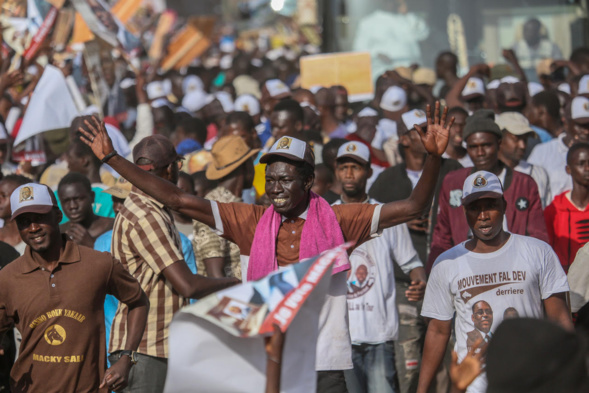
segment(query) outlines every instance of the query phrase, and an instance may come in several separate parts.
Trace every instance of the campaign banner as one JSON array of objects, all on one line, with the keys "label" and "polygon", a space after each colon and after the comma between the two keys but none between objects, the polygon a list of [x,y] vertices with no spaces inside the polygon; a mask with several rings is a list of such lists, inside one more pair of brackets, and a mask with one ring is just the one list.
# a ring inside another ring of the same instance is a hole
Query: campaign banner
[{"label": "campaign banner", "polygon": [[319,316],[331,283],[333,266],[340,260],[347,257],[346,250],[351,244],[346,244],[299,263],[290,265],[272,273],[260,280],[246,283],[214,293],[179,311],[174,318],[170,326],[168,371],[164,393],[197,392],[215,393],[230,392],[257,393],[264,391],[266,380],[266,354],[264,348],[264,337],[271,333],[275,324],[286,334],[282,362],[281,393],[308,393],[316,390],[316,375],[315,368],[316,346],[319,329]]},{"label": "campaign banner", "polygon": [[[102,0],[72,0],[72,4],[92,33],[113,47],[122,47],[125,52],[130,53],[136,52],[140,49],[141,43],[139,39],[129,32],[121,21],[111,13],[107,3]],[[81,25],[78,29],[83,29]]]}]

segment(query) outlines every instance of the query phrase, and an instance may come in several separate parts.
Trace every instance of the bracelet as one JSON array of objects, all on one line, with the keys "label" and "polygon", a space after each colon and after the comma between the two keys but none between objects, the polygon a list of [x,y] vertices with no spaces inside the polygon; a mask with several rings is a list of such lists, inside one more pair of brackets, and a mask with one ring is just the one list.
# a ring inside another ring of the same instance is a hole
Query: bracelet
[{"label": "bracelet", "polygon": [[280,365],[281,362],[277,359],[268,355],[267,358],[269,360],[270,360],[275,363],[279,365]]},{"label": "bracelet", "polygon": [[112,152],[108,154],[101,160],[103,163],[107,163],[110,159],[119,154],[118,153],[116,150],[113,150]]}]

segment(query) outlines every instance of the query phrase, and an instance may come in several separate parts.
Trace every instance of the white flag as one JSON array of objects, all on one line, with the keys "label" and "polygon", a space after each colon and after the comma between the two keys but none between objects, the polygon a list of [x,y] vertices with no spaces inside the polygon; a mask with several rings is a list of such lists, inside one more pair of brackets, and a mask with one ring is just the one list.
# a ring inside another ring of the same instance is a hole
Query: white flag
[{"label": "white flag", "polygon": [[71,95],[68,89],[63,73],[57,68],[51,65],[47,65],[32,95],[17,136],[14,142],[15,146],[33,136],[47,131],[59,129],[69,128],[72,121],[78,115],[78,111]]}]

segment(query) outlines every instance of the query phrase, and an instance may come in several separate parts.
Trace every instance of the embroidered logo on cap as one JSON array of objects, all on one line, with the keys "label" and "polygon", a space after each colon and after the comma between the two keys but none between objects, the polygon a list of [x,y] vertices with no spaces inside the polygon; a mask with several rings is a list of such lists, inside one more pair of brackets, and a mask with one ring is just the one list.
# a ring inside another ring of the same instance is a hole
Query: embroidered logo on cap
[{"label": "embroidered logo on cap", "polygon": [[399,106],[401,103],[402,102],[398,100],[396,101],[395,101],[391,104],[394,106]]},{"label": "embroidered logo on cap", "polygon": [[476,82],[471,80],[472,81],[469,81],[467,86],[470,88],[476,88],[477,84],[476,86]]},{"label": "embroidered logo on cap", "polygon": [[473,182],[473,186],[478,188],[479,187],[483,187],[487,185],[487,180],[483,177],[481,176],[477,176],[474,180]]},{"label": "embroidered logo on cap", "polygon": [[420,110],[416,110],[414,113],[415,117],[419,118],[426,117],[425,112],[424,112]]},{"label": "embroidered logo on cap", "polygon": [[31,187],[23,187],[20,191],[19,198],[19,202],[27,201],[32,200],[34,199],[34,195],[33,190]]},{"label": "embroidered logo on cap", "polygon": [[354,152],[358,149],[357,148],[355,144],[351,144],[346,147],[346,151],[350,152]]},{"label": "embroidered logo on cap", "polygon": [[287,150],[289,149],[291,145],[292,139],[287,137],[283,137],[279,142],[276,148],[276,150],[281,150],[283,149]]},{"label": "embroidered logo on cap", "polygon": [[583,107],[586,111],[589,111],[589,102],[586,102]]}]

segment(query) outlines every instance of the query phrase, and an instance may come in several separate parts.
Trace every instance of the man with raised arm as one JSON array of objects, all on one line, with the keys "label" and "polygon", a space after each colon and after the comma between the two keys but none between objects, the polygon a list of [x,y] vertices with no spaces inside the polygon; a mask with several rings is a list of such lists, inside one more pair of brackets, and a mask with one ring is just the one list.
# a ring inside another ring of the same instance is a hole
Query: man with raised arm
[{"label": "man with raised arm", "polygon": [[[150,174],[119,156],[114,149],[103,125],[96,119],[86,123],[84,129],[80,129],[83,141],[91,147],[98,158],[106,162],[137,187],[163,204],[213,228],[222,236],[236,243],[240,249],[243,276],[248,280],[256,280],[281,267],[315,255],[350,240],[360,244],[383,229],[414,219],[430,208],[433,193],[440,166],[441,156],[447,147],[449,128],[454,120],[446,121],[446,109],[441,117],[438,102],[432,117],[428,117],[427,132],[416,126],[428,154],[422,176],[410,197],[404,200],[381,205],[365,204],[351,204],[332,206],[310,191],[314,180],[314,156],[309,146],[301,140],[287,136],[280,138],[259,161],[267,164],[265,190],[272,203],[269,208],[235,203],[220,203],[204,199],[185,193],[174,185]],[[348,328],[346,298],[346,272],[349,268],[349,261],[340,261],[333,269],[334,276],[320,318],[316,366],[318,373],[317,392],[347,392],[343,370],[352,368],[350,338]]]}]

